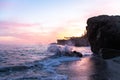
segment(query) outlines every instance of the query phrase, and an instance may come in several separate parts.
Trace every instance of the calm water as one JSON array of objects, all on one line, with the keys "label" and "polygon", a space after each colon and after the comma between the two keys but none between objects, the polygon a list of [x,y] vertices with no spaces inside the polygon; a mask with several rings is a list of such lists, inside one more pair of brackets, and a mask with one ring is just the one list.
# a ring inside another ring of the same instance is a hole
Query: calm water
[{"label": "calm water", "polygon": [[66,56],[58,57],[49,57],[55,54],[54,52],[52,53],[48,51],[47,52],[48,45],[40,45],[38,46],[1,46],[0,49],[0,80],[109,80],[108,78],[109,74],[108,76],[107,66],[105,61],[99,58],[93,57],[91,57],[91,54],[90,47],[72,47],[73,50],[76,50],[82,53],[84,56],[83,58],[73,57],[64,57]]}]

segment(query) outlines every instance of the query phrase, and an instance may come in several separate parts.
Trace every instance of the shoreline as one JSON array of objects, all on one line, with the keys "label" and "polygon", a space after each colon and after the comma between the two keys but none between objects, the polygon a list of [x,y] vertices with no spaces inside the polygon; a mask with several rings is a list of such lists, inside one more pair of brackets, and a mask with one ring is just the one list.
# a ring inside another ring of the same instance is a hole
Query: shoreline
[{"label": "shoreline", "polygon": [[[111,64],[115,64],[114,65],[110,65],[112,60],[113,59],[108,60],[104,60],[100,58],[92,56],[90,56],[88,57],[81,58],[81,60],[70,62],[66,62],[57,67],[57,72],[60,74],[67,76],[68,80],[118,80],[120,79],[119,74],[120,76],[120,72],[119,70],[120,64],[115,63],[115,62]],[[114,58],[117,59],[118,61],[118,58]],[[120,61],[120,58],[119,59]],[[118,67],[115,67],[116,66]],[[115,68],[117,69],[114,69]]]}]

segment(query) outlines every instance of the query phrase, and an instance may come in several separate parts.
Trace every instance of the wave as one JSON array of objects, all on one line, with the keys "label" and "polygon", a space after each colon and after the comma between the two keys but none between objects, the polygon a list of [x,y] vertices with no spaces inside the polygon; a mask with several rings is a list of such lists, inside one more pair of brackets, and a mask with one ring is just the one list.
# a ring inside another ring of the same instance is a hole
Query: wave
[{"label": "wave", "polygon": [[[42,49],[42,54],[41,54],[41,51],[40,54],[37,52],[37,53],[32,52],[30,53],[31,56],[31,53],[32,53],[32,55],[36,55],[38,57],[38,56],[45,56],[46,54],[47,56],[41,59],[41,58],[38,58],[38,59],[32,60],[30,62],[25,62],[21,64],[16,64],[16,65],[9,66],[8,64],[7,66],[2,66],[0,67],[0,80],[10,80],[11,79],[11,80],[30,80],[30,79],[34,79],[34,80],[67,80],[68,77],[66,75],[59,74],[56,72],[56,68],[58,66],[65,62],[76,61],[76,60],[80,60],[81,58],[80,57],[69,57],[69,56],[64,56],[65,52],[71,52],[73,49],[71,46],[49,45],[47,48],[45,48],[45,50],[44,49]],[[25,53],[21,53],[25,55],[22,55],[24,58],[26,55],[29,55],[28,52],[27,52],[27,54],[26,53],[25,51],[29,51],[30,52],[28,47],[27,50],[25,50],[25,48],[24,48],[24,51]],[[58,53],[60,51],[60,53],[62,56],[58,55]],[[33,48],[31,47],[30,50],[32,50],[33,51]],[[18,54],[14,54],[14,57],[16,55],[18,56]],[[16,48],[19,49],[20,52],[20,49],[19,48]],[[39,49],[37,48],[37,50]],[[34,51],[36,50],[34,49]],[[83,56],[84,57],[85,55]],[[5,75],[3,76],[3,75]],[[9,51],[8,51],[9,52]],[[12,53],[11,53],[12,54]],[[20,54],[21,55],[21,54]]]}]

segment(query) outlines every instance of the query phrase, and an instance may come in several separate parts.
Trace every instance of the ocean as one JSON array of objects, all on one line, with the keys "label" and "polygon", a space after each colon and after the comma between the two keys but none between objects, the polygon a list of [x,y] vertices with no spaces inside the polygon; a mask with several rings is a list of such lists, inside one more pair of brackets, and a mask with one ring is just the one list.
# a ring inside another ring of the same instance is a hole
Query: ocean
[{"label": "ocean", "polygon": [[[107,67],[106,64],[108,63],[102,59],[101,59],[94,57],[91,56],[92,52],[91,53],[90,47],[82,47],[66,46],[54,45],[56,44],[52,45],[37,45],[21,46],[1,45],[0,48],[0,80],[111,80],[108,73],[110,72]],[[56,50],[58,50],[58,48],[62,51],[64,51],[66,49],[67,51],[74,50],[83,54],[83,57],[77,57],[61,56],[54,55],[56,54]],[[119,73],[118,74],[119,76]]]}]

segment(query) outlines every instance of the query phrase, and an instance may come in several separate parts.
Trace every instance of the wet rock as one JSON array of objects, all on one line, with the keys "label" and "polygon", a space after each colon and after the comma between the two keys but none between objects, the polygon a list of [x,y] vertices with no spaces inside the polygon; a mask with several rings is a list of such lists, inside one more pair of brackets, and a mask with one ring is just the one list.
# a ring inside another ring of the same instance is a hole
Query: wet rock
[{"label": "wet rock", "polygon": [[[76,51],[72,51],[70,52],[61,52],[56,55],[59,56],[63,56],[76,57],[83,57],[82,53]],[[63,53],[64,53],[64,54],[63,55]]]},{"label": "wet rock", "polygon": [[106,49],[104,48],[102,49],[101,49],[99,53],[100,53],[103,58],[104,59],[108,59],[116,57],[119,57],[120,55],[120,50],[111,49],[107,49],[106,47]]},{"label": "wet rock", "polygon": [[72,56],[81,57],[83,57],[82,53],[75,51],[73,51],[72,54]]},{"label": "wet rock", "polygon": [[[102,16],[98,16],[90,18],[87,21],[87,25],[86,30],[87,28],[87,34],[88,38],[91,48],[91,49],[94,54],[98,54],[98,55],[102,54],[102,57],[105,58],[110,58],[118,56],[120,56],[120,51],[119,53],[113,52],[116,50],[120,50],[120,16],[114,16],[100,15]],[[114,51],[112,51],[109,49],[114,49]],[[103,49],[101,53],[100,50],[102,49]],[[106,48],[110,50],[105,50]]]}]

